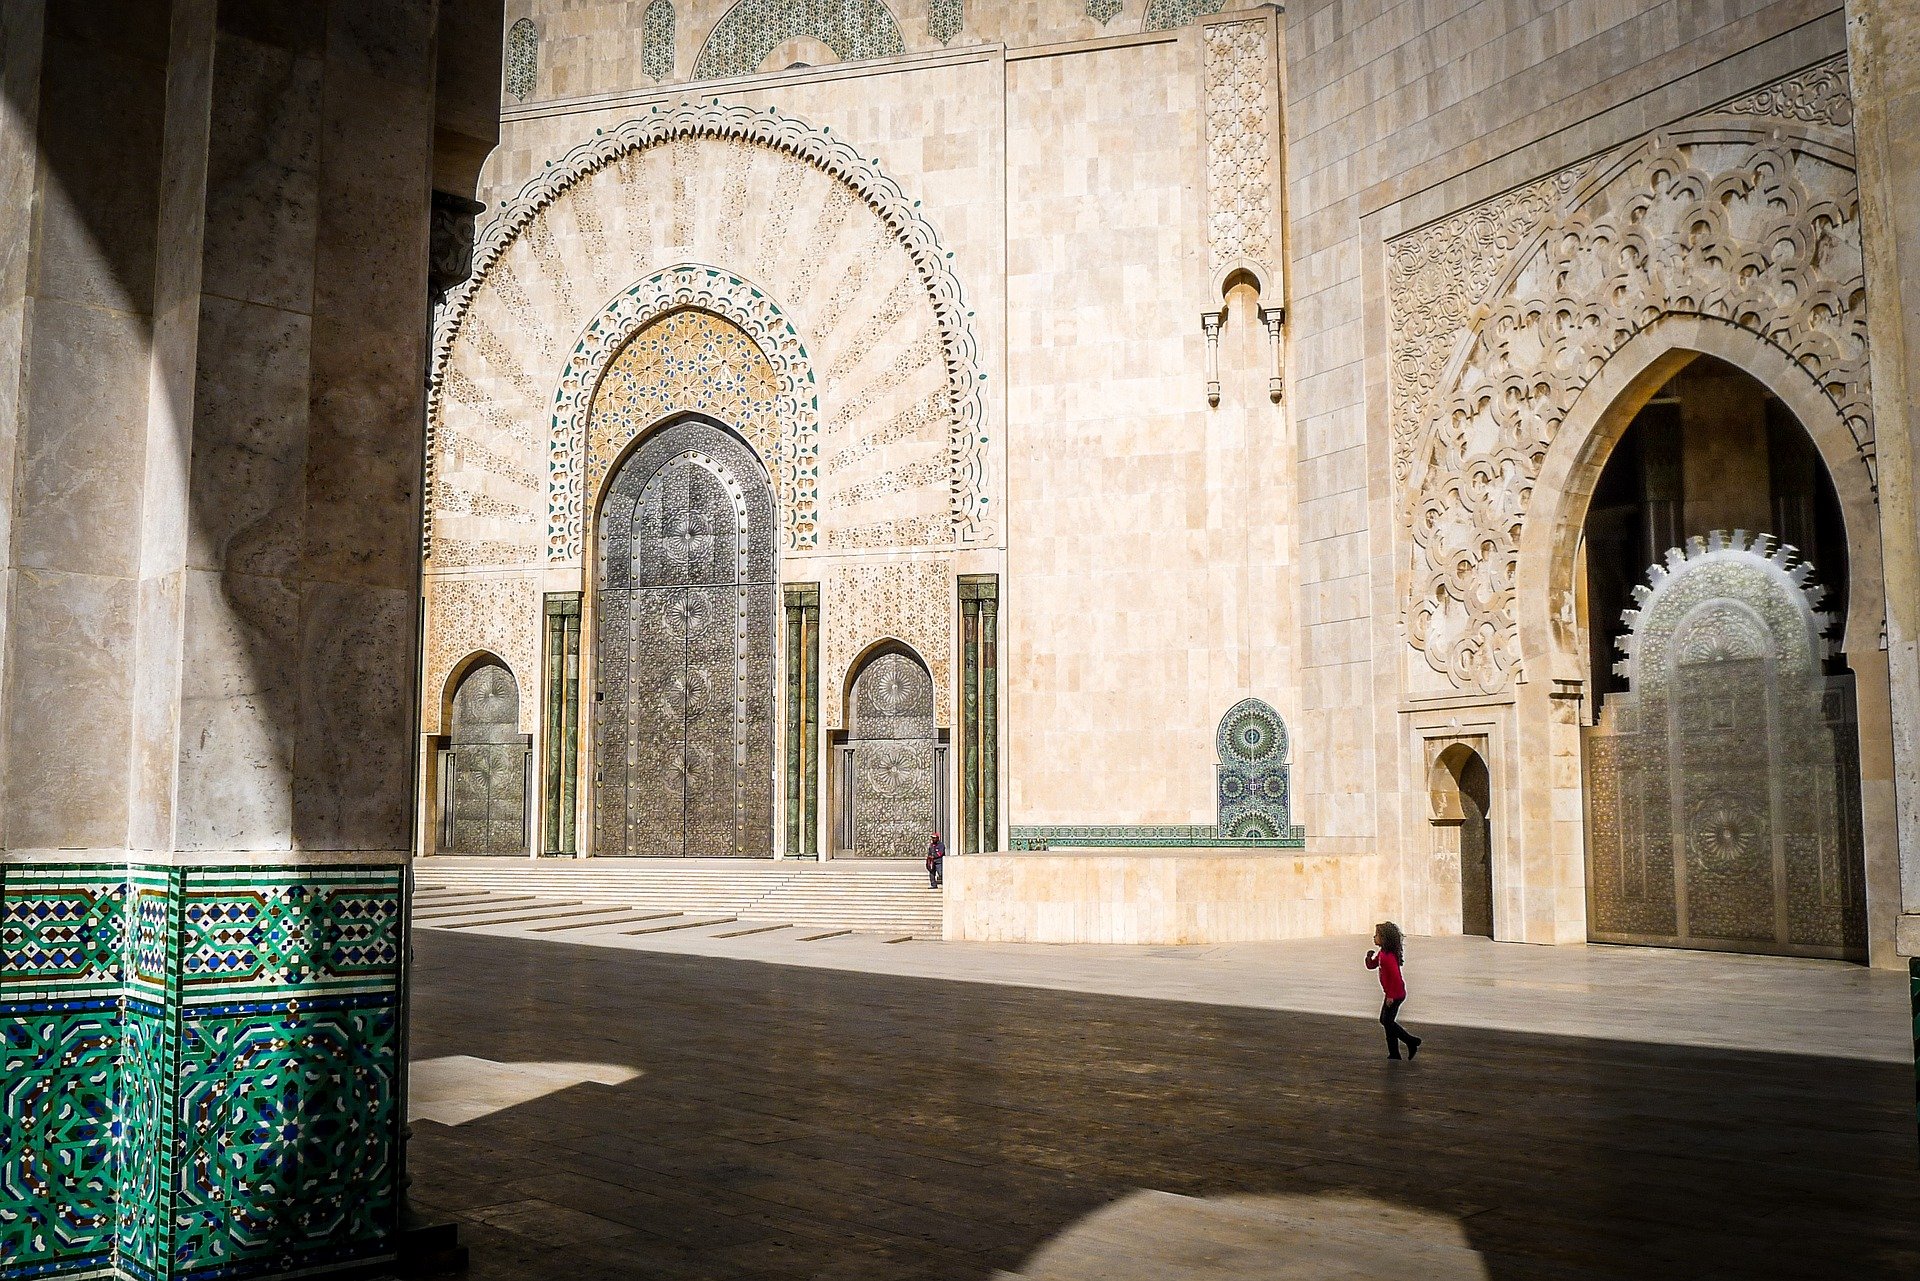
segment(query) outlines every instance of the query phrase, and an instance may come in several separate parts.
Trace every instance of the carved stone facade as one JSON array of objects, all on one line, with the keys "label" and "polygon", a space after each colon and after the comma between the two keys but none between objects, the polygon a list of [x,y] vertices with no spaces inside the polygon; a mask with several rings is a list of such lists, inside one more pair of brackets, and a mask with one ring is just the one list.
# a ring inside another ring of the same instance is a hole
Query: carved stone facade
[{"label": "carved stone facade", "polygon": [[[1751,414],[1806,427],[1795,467],[1825,466],[1844,510],[1851,602],[1883,595],[1865,306],[1873,292],[1850,76],[1832,17],[1759,41],[1755,5],[1704,15],[1683,0],[1632,0],[1609,40],[1572,39],[1578,21],[1523,23],[1483,5],[1464,26],[1419,5],[1232,6],[1209,0],[859,0],[514,0],[540,37],[530,96],[503,95],[502,145],[487,162],[472,277],[446,294],[431,355],[425,577],[432,660],[421,709],[438,717],[446,673],[473,647],[529,648],[546,598],[577,599],[579,706],[522,711],[595,742],[596,564],[608,478],[655,434],[690,415],[741,442],[767,472],[775,537],[771,844],[782,857],[831,857],[855,841],[843,791],[862,664],[892,652],[925,664],[937,766],[962,856],[1012,844],[1165,846],[1300,861],[1301,875],[1368,897],[1326,915],[1553,943],[1588,937],[1583,731],[1599,698],[1578,574],[1583,510],[1641,401],[1703,357],[1752,377]],[[1285,780],[1219,750],[1220,715],[1257,691],[1292,742]],[[1478,762],[1472,829],[1436,828],[1425,810],[1434,752],[1466,743]],[[1864,848],[1884,849],[1888,768],[1867,739],[1890,717],[1863,704],[1858,718]],[[542,806],[567,808],[583,855],[600,852],[583,771],[541,758]],[[1877,608],[1864,603],[1844,620],[1861,699],[1876,698]],[[522,580],[483,629],[452,623],[463,581]],[[1479,59],[1503,69],[1500,85],[1470,83]],[[1807,485],[1759,503],[1815,502]],[[1603,570],[1613,595],[1638,569]],[[567,688],[539,672],[521,690]]]},{"label": "carved stone facade", "polygon": [[1216,274],[1243,262],[1257,267],[1265,283],[1278,295],[1273,273],[1275,261],[1275,208],[1279,193],[1274,160],[1275,138],[1273,103],[1276,74],[1271,28],[1264,20],[1215,23],[1204,28],[1206,76],[1205,120],[1209,209],[1208,238]]},{"label": "carved stone facade", "polygon": [[[1787,354],[1845,421],[1862,455],[1870,457],[1872,443],[1857,183],[1841,138],[1821,130],[1838,109],[1826,107],[1811,134],[1708,116],[1659,132],[1598,162],[1556,176],[1391,247],[1395,333],[1395,470],[1404,473],[1403,518],[1411,529],[1407,639],[1454,688],[1492,694],[1505,689],[1520,658],[1514,600],[1519,544],[1534,481],[1563,419],[1611,355],[1656,318],[1672,315],[1701,316],[1744,329]],[[1742,102],[1805,113],[1816,86],[1845,87],[1833,67]]]}]

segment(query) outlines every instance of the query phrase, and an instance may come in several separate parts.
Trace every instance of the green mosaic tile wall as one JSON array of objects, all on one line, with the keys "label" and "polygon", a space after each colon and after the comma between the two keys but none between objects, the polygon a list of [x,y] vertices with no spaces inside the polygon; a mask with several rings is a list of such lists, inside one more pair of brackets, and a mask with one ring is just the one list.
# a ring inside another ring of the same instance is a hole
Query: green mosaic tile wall
[{"label": "green mosaic tile wall", "polygon": [[0,866],[0,1255],[0,1281],[88,1274],[160,1279],[260,1276],[379,1257],[391,1251],[398,1225],[400,868],[126,868],[91,863]]},{"label": "green mosaic tile wall", "polygon": [[829,47],[840,60],[851,61],[894,56],[906,51],[899,27],[886,5],[878,0],[739,0],[716,24],[695,64],[692,79],[752,74],[781,43],[797,37],[810,37]]}]

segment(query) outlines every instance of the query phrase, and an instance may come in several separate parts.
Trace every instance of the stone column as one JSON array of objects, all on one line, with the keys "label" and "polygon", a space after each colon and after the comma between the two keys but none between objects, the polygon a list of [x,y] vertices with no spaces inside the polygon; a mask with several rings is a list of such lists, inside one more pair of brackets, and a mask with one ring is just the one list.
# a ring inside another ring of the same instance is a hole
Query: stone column
[{"label": "stone column", "polygon": [[1899,953],[1920,955],[1920,54],[1920,10],[1907,0],[1848,0],[1848,29],[1873,364],[1872,404],[1886,602],[1886,644],[1889,658],[1901,879],[1901,912],[1894,935]]},{"label": "stone column", "polygon": [[0,208],[35,212],[0,221],[0,357],[10,344],[28,359],[0,361],[0,461],[16,502],[4,512],[7,625],[0,635],[0,783],[6,799],[0,869],[0,1273],[247,1276],[381,1260],[398,1247],[403,885],[408,844],[430,178],[434,157],[434,0],[345,0],[279,5],[65,1],[0,7]]}]

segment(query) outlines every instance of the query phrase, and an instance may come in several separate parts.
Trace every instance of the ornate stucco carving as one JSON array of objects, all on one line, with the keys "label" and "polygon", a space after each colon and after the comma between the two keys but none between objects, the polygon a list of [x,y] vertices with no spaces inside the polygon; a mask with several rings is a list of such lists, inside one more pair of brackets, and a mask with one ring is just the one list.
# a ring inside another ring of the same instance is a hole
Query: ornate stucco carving
[{"label": "ornate stucco carving", "polygon": [[486,651],[501,659],[512,672],[520,692],[520,733],[533,733],[538,715],[539,666],[538,655],[542,602],[538,580],[525,575],[500,578],[437,577],[429,588],[425,634],[424,724],[430,727],[440,724],[442,695],[452,669],[477,651]]},{"label": "ornate stucco carving", "polygon": [[1396,484],[1404,484],[1412,467],[1415,447],[1429,418],[1431,398],[1448,358],[1459,343],[1475,304],[1515,249],[1524,244],[1577,181],[1585,166],[1578,166],[1507,193],[1391,241],[1388,246],[1389,291],[1392,340],[1393,467]]},{"label": "ornate stucco carving", "polygon": [[[1448,346],[1442,325],[1483,266],[1393,246],[1395,450],[1407,449],[1404,513],[1412,542],[1407,623],[1410,643],[1457,688],[1499,692],[1519,659],[1514,594],[1520,533],[1547,448],[1584,388],[1628,339],[1664,315],[1698,315],[1742,328],[1779,349],[1828,397],[1869,460],[1872,441],[1857,181],[1831,134],[1816,140],[1746,124],[1725,111],[1634,143],[1580,177],[1462,314],[1462,334],[1440,361],[1433,348]],[[1492,253],[1514,237],[1544,196],[1537,184],[1488,215],[1481,233]],[[1798,110],[1806,95],[1776,90],[1744,98]],[[1415,233],[1430,249],[1439,238]]]},{"label": "ornate stucco carving", "polygon": [[1853,117],[1846,58],[1842,55],[1817,65],[1792,77],[1736,99],[1719,109],[1731,114],[1775,117],[1851,130]]},{"label": "ornate stucco carving", "polygon": [[[816,545],[817,397],[811,363],[795,327],[764,292],[728,272],[700,265],[681,265],[656,273],[617,296],[586,328],[566,362],[554,404],[548,442],[548,559],[556,564],[577,561],[582,555],[585,495],[595,492],[610,457],[588,458],[587,422],[609,366],[637,334],[670,314],[690,309],[716,318],[734,333],[750,338],[754,353],[732,350],[738,344],[717,326],[690,319],[657,336],[672,343],[681,394],[673,405],[660,402],[672,390],[663,383],[647,402],[659,411],[704,408],[751,438],[775,480],[790,550]],[[756,358],[775,382],[778,391],[769,407],[743,383],[756,373]],[[626,386],[624,405],[632,406],[640,389]],[[715,402],[715,391],[728,388],[740,393]],[[716,344],[726,345],[726,353],[709,350]],[[650,423],[633,423],[632,430],[644,430]],[[699,373],[698,387],[688,380]]]},{"label": "ornate stucco carving", "polygon": [[1275,179],[1273,171],[1273,134],[1270,97],[1275,80],[1274,53],[1268,22],[1263,19],[1212,24],[1204,30],[1205,102],[1209,242],[1216,273],[1238,263],[1258,264],[1264,284],[1272,286]]},{"label": "ornate stucco carving", "polygon": [[[452,293],[437,319],[429,402],[430,487],[441,474],[449,405],[461,376],[524,400],[552,395],[553,383],[541,375],[548,347],[579,386],[560,390],[583,404],[596,371],[583,371],[567,341],[550,337],[559,323],[593,324],[592,304],[580,296],[621,252],[726,240],[720,258],[769,270],[782,299],[806,307],[847,265],[820,263],[823,253],[848,253],[851,238],[879,229],[868,251],[918,283],[896,333],[854,333],[868,318],[846,316],[847,334],[827,333],[811,313],[796,318],[835,370],[890,359],[901,346],[913,346],[922,323],[933,344],[926,351],[942,393],[950,538],[973,542],[991,536],[989,462],[982,379],[970,318],[947,252],[924,217],[894,181],[834,136],[773,112],[688,103],[656,111],[596,136],[551,165],[500,210],[479,237],[473,278]],[[750,197],[746,181],[732,182],[693,151],[714,142],[736,149],[726,174],[757,165],[755,181],[791,187],[793,178],[816,172],[791,203],[753,215],[762,224],[780,223],[788,232],[782,243],[809,247],[765,263],[766,226],[755,237],[735,206]],[[569,242],[607,247],[586,270],[548,259]],[[592,201],[575,197],[588,177],[610,168],[613,182]],[[743,284],[749,295],[736,310],[772,308],[771,291]],[[820,394],[810,387],[796,399],[800,416],[818,415]],[[781,359],[740,315],[722,311],[754,336],[777,369]],[[921,374],[896,380],[899,396],[918,397]],[[668,155],[670,172],[642,171],[646,155]],[[816,544],[798,539],[799,522],[788,520],[789,548],[801,551]],[[865,366],[842,390],[849,396],[864,394]],[[563,514],[571,553],[577,519],[569,509]],[[562,477],[572,495],[578,474]],[[429,524],[429,548],[440,539]]]},{"label": "ornate stucco carving", "polygon": [[854,660],[878,642],[891,639],[909,644],[927,665],[933,680],[936,724],[952,727],[951,679],[953,592],[950,559],[944,556],[927,556],[913,559],[834,565],[824,579],[822,602],[822,665],[825,687],[821,704],[833,728],[845,728],[843,691]]},{"label": "ornate stucco carving", "polygon": [[738,0],[717,22],[697,60],[692,77],[696,79],[753,74],[783,42],[800,36],[817,40],[842,60],[851,61],[896,56],[906,49],[894,15],[882,0]]},{"label": "ornate stucco carving", "polygon": [[1225,0],[1149,0],[1143,20],[1143,31],[1167,30],[1185,25],[1200,16],[1218,13],[1224,8]]}]

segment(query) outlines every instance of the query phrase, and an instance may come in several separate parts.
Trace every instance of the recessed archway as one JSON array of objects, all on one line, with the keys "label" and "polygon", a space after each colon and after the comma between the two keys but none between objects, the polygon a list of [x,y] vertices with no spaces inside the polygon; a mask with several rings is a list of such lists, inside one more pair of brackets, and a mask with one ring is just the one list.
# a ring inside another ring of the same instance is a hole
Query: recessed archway
[{"label": "recessed archway", "polygon": [[936,723],[934,688],[929,667],[911,647],[894,639],[871,646],[853,665],[845,689],[845,740],[837,753],[839,802],[836,842],[839,852],[864,857],[920,857],[934,832],[945,832],[944,753]]},{"label": "recessed archway", "polygon": [[[1655,913],[1626,929],[1604,904],[1618,889],[1600,883],[1601,859],[1633,858],[1596,839],[1603,829],[1612,840],[1620,824],[1610,778],[1597,778],[1578,718],[1566,717],[1565,691],[1582,691],[1590,720],[1595,689],[1590,688],[1598,662],[1588,634],[1595,608],[1587,558],[1596,545],[1587,519],[1615,497],[1604,473],[1651,406],[1657,416],[1676,389],[1676,376],[1696,365],[1694,379],[1731,381],[1750,409],[1772,404],[1777,426],[1788,421],[1812,452],[1801,454],[1800,467],[1815,466],[1831,484],[1824,501],[1827,561],[1845,567],[1845,616],[1831,623],[1835,669],[1850,685],[1845,712],[1831,729],[1846,744],[1837,765],[1838,816],[1826,821],[1842,845],[1874,850],[1876,823],[1889,824],[1891,755],[1876,725],[1886,725],[1885,656],[1862,640],[1878,635],[1880,586],[1876,509],[1868,469],[1830,400],[1779,350],[1734,326],[1699,317],[1669,317],[1648,327],[1610,360],[1575,404],[1542,465],[1518,558],[1519,635],[1528,679],[1520,688],[1522,751],[1542,758],[1584,762],[1581,772],[1564,771],[1554,786],[1576,793],[1551,802],[1552,823],[1542,832],[1538,806],[1530,807],[1529,838],[1581,858],[1590,936],[1617,940],[1681,942],[1689,946],[1859,956],[1861,941],[1851,925],[1842,937],[1809,942],[1815,931],[1796,925],[1782,838],[1802,839],[1784,826],[1755,835],[1783,863],[1769,879],[1770,929],[1701,921],[1697,930],[1686,926],[1687,889],[1661,889],[1685,874],[1656,859],[1649,884],[1679,905],[1658,921]],[[1717,792],[1691,784],[1651,800],[1674,809],[1672,828],[1684,864],[1691,827],[1705,832]],[[1832,847],[1823,855],[1822,894],[1857,892],[1862,879],[1854,853],[1850,882],[1837,872]],[[1886,904],[1887,871],[1868,860],[1864,877],[1868,900]],[[1769,453],[1764,415],[1741,451],[1749,468]],[[1757,501],[1766,525],[1775,523],[1772,493]],[[1718,519],[1712,493],[1694,517]],[[1686,536],[1684,512],[1671,532]],[[1817,705],[1802,720],[1822,715]]]},{"label": "recessed archway", "polygon": [[461,665],[456,678],[448,682],[448,745],[441,753],[439,775],[444,789],[439,847],[445,854],[518,855],[527,853],[529,737],[518,732],[520,689],[513,673],[493,655],[479,653]]}]

